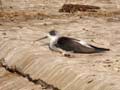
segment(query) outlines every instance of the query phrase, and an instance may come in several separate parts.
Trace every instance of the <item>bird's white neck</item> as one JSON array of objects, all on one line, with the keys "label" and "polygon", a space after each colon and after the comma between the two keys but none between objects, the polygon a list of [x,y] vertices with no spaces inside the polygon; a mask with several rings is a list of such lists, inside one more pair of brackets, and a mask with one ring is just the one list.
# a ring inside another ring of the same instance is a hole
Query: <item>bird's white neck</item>
[{"label": "bird's white neck", "polygon": [[56,44],[58,40],[59,36],[53,36],[49,37],[50,39],[50,43]]},{"label": "bird's white neck", "polygon": [[56,51],[56,48],[55,43],[56,45],[59,38],[59,36],[50,36],[49,39],[50,39],[49,48],[52,50]]}]

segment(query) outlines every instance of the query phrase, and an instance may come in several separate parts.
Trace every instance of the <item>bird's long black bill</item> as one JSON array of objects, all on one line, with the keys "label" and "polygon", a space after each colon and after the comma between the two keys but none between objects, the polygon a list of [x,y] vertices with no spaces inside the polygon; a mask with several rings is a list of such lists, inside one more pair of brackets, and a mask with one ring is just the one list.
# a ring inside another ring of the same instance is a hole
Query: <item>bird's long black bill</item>
[{"label": "bird's long black bill", "polygon": [[46,37],[43,37],[39,39],[35,40],[38,41],[48,38],[48,36],[44,36]]}]

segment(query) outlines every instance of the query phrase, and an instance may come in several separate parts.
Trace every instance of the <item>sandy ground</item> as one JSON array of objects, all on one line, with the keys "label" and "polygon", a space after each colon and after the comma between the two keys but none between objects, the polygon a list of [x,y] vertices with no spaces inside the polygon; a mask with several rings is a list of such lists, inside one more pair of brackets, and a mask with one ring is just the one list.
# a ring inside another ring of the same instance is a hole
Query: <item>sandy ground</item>
[{"label": "sandy ground", "polygon": [[[29,74],[33,79],[41,79],[47,83],[56,87],[62,90],[120,90],[120,76],[119,78],[120,72],[120,40],[119,42],[120,36],[120,21],[119,8],[115,9],[116,5],[115,7],[113,3],[113,7],[108,9],[105,8],[107,11],[101,14],[97,13],[79,12],[73,14],[59,13],[58,8],[54,9],[45,8],[45,13],[36,11],[32,11],[28,12],[26,10],[27,16],[23,11],[19,12],[17,17],[12,15],[5,12],[0,17],[0,41],[1,39],[0,46],[0,54],[1,54],[0,58],[4,58],[7,65],[14,70],[14,66],[23,73]],[[73,54],[74,58],[68,58],[61,55],[61,54],[50,51],[48,46],[42,45],[50,40],[46,40],[35,42],[33,41],[46,35],[52,29],[56,30],[65,36],[73,37],[82,40],[84,40],[92,44],[101,47],[108,48],[111,50],[105,53],[85,54]],[[0,89],[3,90],[19,90],[14,88],[10,89]],[[102,7],[102,5],[97,2],[96,4]],[[30,88],[24,90],[35,90]],[[117,14],[113,12],[114,8],[116,13],[118,10]],[[49,8],[52,7],[50,2]],[[4,84],[0,84],[1,87]],[[46,90],[50,90],[48,87]],[[56,90],[53,87],[52,90]],[[109,4],[106,0],[107,4]],[[117,6],[118,7],[119,3]],[[37,87],[39,86],[34,86]],[[19,89],[22,90],[24,89]]]}]

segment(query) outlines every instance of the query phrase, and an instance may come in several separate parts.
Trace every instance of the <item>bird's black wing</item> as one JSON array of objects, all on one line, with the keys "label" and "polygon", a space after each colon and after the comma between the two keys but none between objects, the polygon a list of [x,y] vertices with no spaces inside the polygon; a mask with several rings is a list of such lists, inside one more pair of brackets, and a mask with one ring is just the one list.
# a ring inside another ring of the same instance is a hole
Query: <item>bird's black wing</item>
[{"label": "bird's black wing", "polygon": [[85,53],[94,52],[94,48],[90,47],[88,47],[79,43],[79,40],[73,39],[75,38],[64,37],[60,37],[58,40],[57,45],[56,43],[56,47],[60,48],[66,51],[71,51],[75,53]]},{"label": "bird's black wing", "polygon": [[75,53],[94,53],[104,51],[108,51],[108,49],[102,48],[97,47],[86,43],[80,42],[81,41],[73,38],[65,37],[60,37],[57,42],[56,47],[60,48],[66,51],[71,51]]}]

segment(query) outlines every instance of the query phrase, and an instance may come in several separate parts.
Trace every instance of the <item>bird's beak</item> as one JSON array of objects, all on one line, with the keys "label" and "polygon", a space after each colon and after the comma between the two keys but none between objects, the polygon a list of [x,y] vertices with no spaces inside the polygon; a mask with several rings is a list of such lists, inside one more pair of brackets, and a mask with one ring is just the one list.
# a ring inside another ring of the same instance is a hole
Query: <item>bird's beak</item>
[{"label": "bird's beak", "polygon": [[42,38],[35,40],[37,41],[48,38],[48,36],[43,37]]}]

